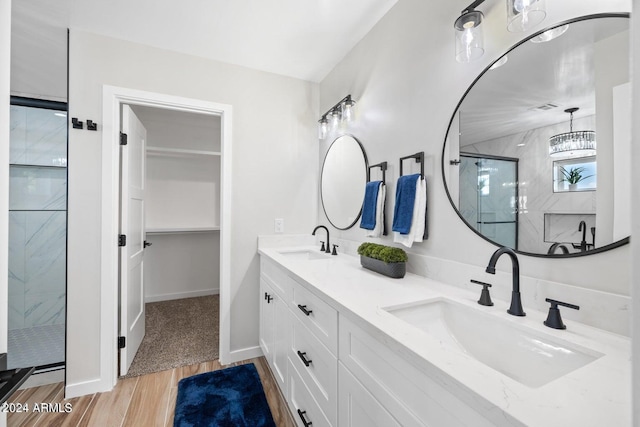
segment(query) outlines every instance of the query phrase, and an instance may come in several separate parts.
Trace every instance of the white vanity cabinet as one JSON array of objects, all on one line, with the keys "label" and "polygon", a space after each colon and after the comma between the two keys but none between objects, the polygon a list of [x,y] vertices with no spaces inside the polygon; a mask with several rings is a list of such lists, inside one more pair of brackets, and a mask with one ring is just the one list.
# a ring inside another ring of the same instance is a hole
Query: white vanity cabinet
[{"label": "white vanity cabinet", "polygon": [[321,292],[312,292],[309,287],[297,282],[279,265],[262,256],[261,270],[260,345],[292,412],[295,421],[301,427],[337,426],[341,427],[382,426],[462,426],[485,427],[494,425],[449,392],[445,380],[437,381],[410,363],[386,343],[390,337],[375,332],[369,333],[324,300]]}]

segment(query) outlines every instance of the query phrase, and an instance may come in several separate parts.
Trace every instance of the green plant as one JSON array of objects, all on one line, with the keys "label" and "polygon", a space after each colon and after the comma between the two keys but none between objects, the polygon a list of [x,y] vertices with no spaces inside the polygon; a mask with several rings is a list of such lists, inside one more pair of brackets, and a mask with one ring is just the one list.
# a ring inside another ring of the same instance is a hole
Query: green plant
[{"label": "green plant", "polygon": [[594,176],[592,175],[584,176],[581,174],[585,171],[585,167],[581,167],[571,168],[567,171],[564,167],[560,167],[560,171],[563,176],[562,181],[566,181],[570,184],[576,184],[588,178]]},{"label": "green plant", "polygon": [[408,258],[406,253],[403,249],[367,242],[360,245],[357,251],[359,255],[380,260],[387,263],[407,262]]}]

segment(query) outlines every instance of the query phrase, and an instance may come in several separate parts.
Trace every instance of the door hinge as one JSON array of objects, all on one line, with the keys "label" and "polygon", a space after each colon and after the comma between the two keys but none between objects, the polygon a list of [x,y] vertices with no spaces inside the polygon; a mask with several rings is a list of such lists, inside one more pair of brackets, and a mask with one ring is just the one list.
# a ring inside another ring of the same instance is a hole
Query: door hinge
[{"label": "door hinge", "polygon": [[126,133],[120,132],[120,145],[127,145],[128,141],[128,137]]},{"label": "door hinge", "polygon": [[126,337],[124,337],[120,336],[119,338],[118,336],[118,348],[121,349],[126,347]]},{"label": "door hinge", "polygon": [[119,247],[123,247],[126,246],[126,235],[122,234],[118,236],[118,245]]}]

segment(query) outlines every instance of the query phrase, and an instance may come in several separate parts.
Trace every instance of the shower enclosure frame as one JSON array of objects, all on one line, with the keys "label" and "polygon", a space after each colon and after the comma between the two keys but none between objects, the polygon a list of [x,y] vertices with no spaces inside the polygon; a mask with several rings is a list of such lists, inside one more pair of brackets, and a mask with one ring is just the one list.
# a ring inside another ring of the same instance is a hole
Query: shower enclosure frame
[{"label": "shower enclosure frame", "polygon": [[[45,364],[35,366],[35,374],[43,372],[53,371],[65,368],[67,356],[66,354],[67,312],[68,301],[67,300],[67,282],[68,242],[68,155],[69,129],[67,124],[65,139],[65,180],[66,184],[65,189],[65,205],[64,209],[65,215],[65,244],[64,253],[65,258],[64,281],[64,291],[65,296],[64,301],[64,332],[64,339],[65,340],[63,361]],[[68,114],[68,103],[64,102],[17,96],[10,96],[10,106],[15,106],[60,111]],[[35,167],[48,167],[41,165],[31,165]],[[11,162],[9,166],[15,166]]]},{"label": "shower enclosure frame", "polygon": [[[515,196],[514,221],[499,221],[487,222],[481,221],[477,224],[497,224],[514,223],[515,227],[514,236],[514,244],[513,249],[518,251],[519,241],[519,213],[520,209],[519,188],[519,159],[517,158],[503,156],[491,155],[479,153],[464,152],[460,151],[460,158],[467,157],[467,158],[484,159],[503,161],[511,162],[515,163]],[[468,224],[480,234],[483,234],[472,224]],[[464,218],[462,219],[468,223],[468,221]],[[491,241],[494,240],[484,237]],[[460,201],[458,204],[460,210]],[[478,201],[478,206],[480,205]]]}]

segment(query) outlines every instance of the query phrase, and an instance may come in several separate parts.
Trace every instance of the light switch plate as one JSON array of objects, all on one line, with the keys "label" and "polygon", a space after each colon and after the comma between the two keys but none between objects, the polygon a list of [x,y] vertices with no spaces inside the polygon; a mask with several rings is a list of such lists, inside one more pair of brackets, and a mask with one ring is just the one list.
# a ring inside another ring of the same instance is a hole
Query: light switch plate
[{"label": "light switch plate", "polygon": [[277,233],[283,233],[284,231],[284,219],[282,218],[276,218],[274,221],[274,231]]}]

